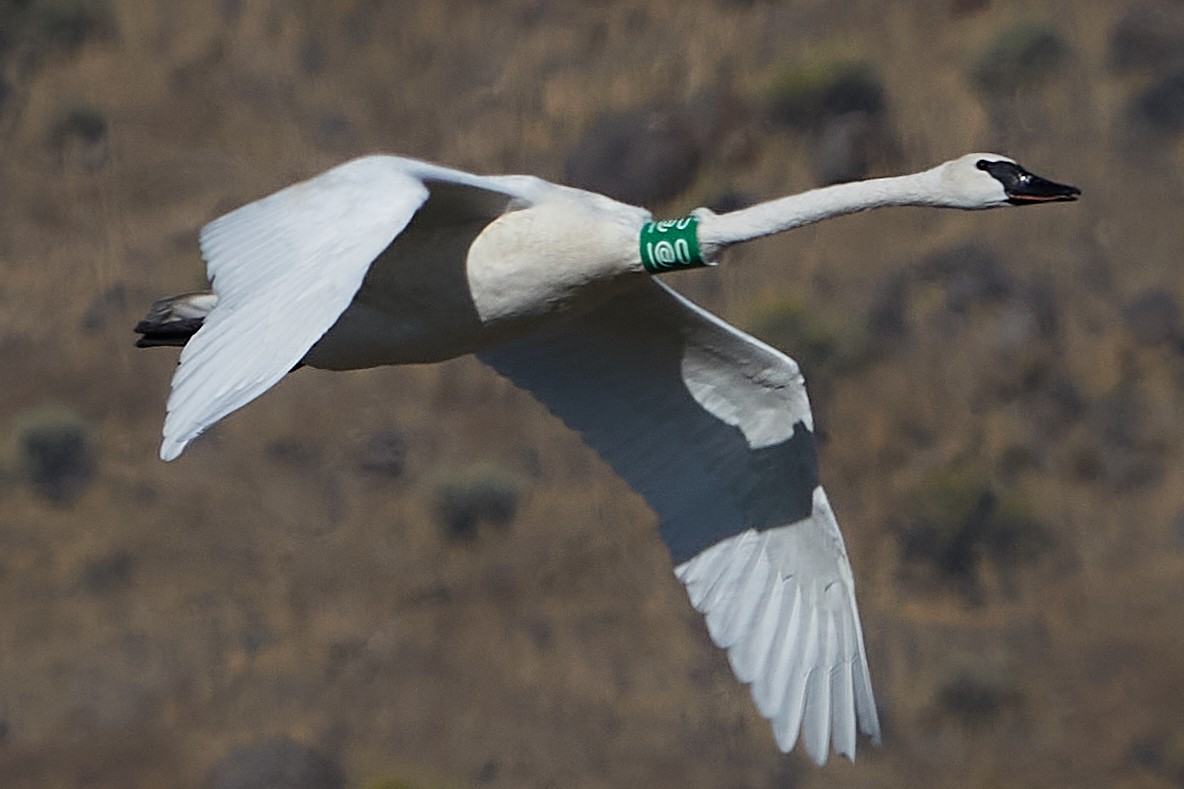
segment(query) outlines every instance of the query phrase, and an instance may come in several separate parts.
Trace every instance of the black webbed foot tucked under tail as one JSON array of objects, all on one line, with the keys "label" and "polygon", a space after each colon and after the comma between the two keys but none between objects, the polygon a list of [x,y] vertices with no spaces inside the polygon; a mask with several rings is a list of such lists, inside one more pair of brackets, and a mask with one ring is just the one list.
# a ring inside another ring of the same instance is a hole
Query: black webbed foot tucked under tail
[{"label": "black webbed foot tucked under tail", "polygon": [[201,327],[205,318],[214,308],[218,298],[213,292],[195,292],[158,300],[152,305],[147,315],[135,326],[134,331],[142,335],[136,342],[136,347],[183,346]]}]

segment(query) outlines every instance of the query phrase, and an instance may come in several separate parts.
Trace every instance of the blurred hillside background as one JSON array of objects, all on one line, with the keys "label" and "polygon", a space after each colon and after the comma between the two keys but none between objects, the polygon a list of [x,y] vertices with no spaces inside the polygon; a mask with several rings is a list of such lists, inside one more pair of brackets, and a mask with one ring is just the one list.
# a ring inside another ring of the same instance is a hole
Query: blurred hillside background
[{"label": "blurred hillside background", "polygon": [[[0,0],[0,785],[7,787],[246,787],[245,776],[284,768],[311,787],[912,786],[1171,787],[1184,783],[1184,1],[1086,0],[515,0],[403,2],[368,0]],[[674,276],[676,288],[803,363],[822,432],[822,476],[847,535],[885,743],[817,770],[798,752],[784,757],[676,581],[647,507],[556,419],[474,360],[345,374],[304,370],[209,432],[172,465],[156,458],[174,351],[136,351],[131,327],[154,299],[205,285],[195,232],[217,214],[363,152],[400,152],[481,173],[524,172],[604,191],[671,217],[704,203],[720,210],[834,181],[915,170],[974,149],[1009,153],[1038,173],[1083,188],[1081,203],[977,214],[900,208],[836,220],[735,250],[718,269]]]}]

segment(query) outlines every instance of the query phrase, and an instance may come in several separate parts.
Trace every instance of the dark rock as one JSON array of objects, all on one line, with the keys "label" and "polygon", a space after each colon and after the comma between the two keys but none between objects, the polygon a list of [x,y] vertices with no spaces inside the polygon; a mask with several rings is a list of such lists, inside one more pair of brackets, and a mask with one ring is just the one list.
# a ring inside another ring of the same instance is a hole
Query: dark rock
[{"label": "dark rock", "polygon": [[643,205],[661,202],[676,197],[692,183],[697,174],[701,156],[700,148],[690,121],[678,111],[648,109],[603,117],[589,128],[567,161],[564,177],[569,185],[597,192],[628,203]]},{"label": "dark rock", "polygon": [[287,738],[261,741],[234,749],[210,771],[207,781],[208,789],[344,789],[346,782],[340,766],[326,756],[308,747]]}]

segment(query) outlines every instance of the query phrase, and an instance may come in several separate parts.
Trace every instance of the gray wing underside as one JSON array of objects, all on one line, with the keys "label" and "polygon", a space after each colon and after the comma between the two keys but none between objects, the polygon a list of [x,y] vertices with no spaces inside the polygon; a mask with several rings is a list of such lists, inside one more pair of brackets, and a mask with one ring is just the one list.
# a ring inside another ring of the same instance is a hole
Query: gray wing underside
[{"label": "gray wing underside", "polygon": [[655,280],[639,280],[628,292],[588,312],[556,322],[527,337],[479,354],[480,359],[530,392],[583,438],[650,504],[659,517],[659,529],[695,607],[705,614],[712,640],[726,649],[738,677],[751,685],[760,712],[771,720],[779,746],[788,751],[801,735],[809,754],[819,763],[825,761],[830,741],[838,752],[854,757],[857,728],[877,739],[879,730],[855,601],[852,575],[838,528],[818,480],[812,420],[801,374],[792,359],[717,319]]}]

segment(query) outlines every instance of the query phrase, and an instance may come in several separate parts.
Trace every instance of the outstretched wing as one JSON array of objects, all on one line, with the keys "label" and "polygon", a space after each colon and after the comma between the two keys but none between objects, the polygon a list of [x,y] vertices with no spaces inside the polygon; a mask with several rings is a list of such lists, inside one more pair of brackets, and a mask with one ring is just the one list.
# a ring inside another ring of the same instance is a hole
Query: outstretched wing
[{"label": "outstretched wing", "polygon": [[472,212],[489,211],[491,220],[514,199],[526,204],[546,192],[547,183],[523,176],[481,177],[395,156],[369,156],[349,162],[224,215],[203,227],[199,240],[218,302],[183,349],[168,403],[161,457],[171,461],[205,428],[264,393],[293,368],[348,307],[375,258],[402,232],[429,196],[432,184],[450,184],[448,204]]},{"label": "outstretched wing", "polygon": [[847,554],[829,503],[818,482],[812,418],[802,376],[794,360],[726,324],[656,281],[642,280],[625,295],[524,338],[479,354],[481,359],[530,392],[595,448],[659,515],[659,527],[694,606],[705,615],[711,638],[727,651],[736,675],[751,686],[760,713],[771,720],[779,747],[790,751],[801,733],[806,750],[817,763],[826,761],[830,741],[838,752],[854,758],[857,728],[878,740],[879,730]]}]

